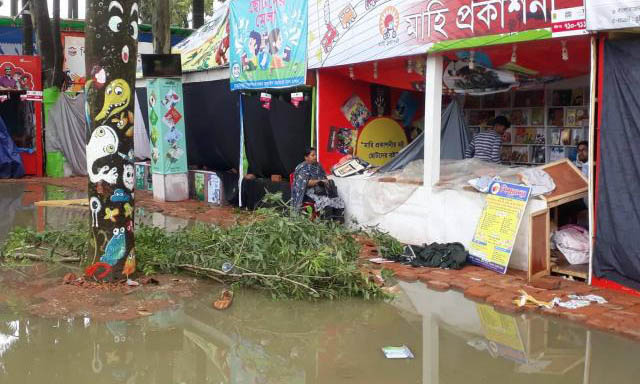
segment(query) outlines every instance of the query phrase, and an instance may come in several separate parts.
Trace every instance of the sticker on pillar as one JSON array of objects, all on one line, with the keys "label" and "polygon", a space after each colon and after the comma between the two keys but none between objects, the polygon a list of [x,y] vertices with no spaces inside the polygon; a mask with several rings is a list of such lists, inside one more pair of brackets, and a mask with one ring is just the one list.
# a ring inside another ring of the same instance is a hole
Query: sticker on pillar
[{"label": "sticker on pillar", "polygon": [[135,186],[135,180],[134,165],[130,164],[125,164],[123,168],[123,183],[126,188],[131,191],[133,191]]},{"label": "sticker on pillar", "polygon": [[100,211],[102,207],[102,205],[100,201],[97,197],[91,197],[89,202],[90,206],[91,215],[92,221],[92,227],[97,228],[98,228],[98,214]]},{"label": "sticker on pillar", "polygon": [[200,201],[204,201],[205,189],[205,177],[204,173],[198,172],[197,171],[194,175],[195,195],[196,199]]},{"label": "sticker on pillar", "polygon": [[356,95],[354,95],[348,99],[341,108],[342,111],[346,119],[351,123],[354,128],[358,128],[362,127],[371,116],[371,114],[369,110],[360,97]]},{"label": "sticker on pillar", "polygon": [[221,183],[220,179],[217,174],[213,173],[208,174],[207,187],[207,202],[213,204],[219,205],[221,202]]},{"label": "sticker on pillar", "polygon": [[302,101],[304,101],[304,96],[302,92],[295,92],[291,94],[291,102],[297,109]]},{"label": "sticker on pillar", "polygon": [[182,118],[182,116],[176,108],[172,107],[171,107],[164,116],[163,119],[164,123],[169,127],[174,127],[179,123]]},{"label": "sticker on pillar", "polygon": [[117,220],[117,216],[119,216],[120,210],[117,208],[107,208],[109,207],[105,208],[105,213],[104,220],[111,220],[112,222],[116,222]]},{"label": "sticker on pillar", "polygon": [[181,99],[179,95],[172,89],[167,92],[162,102],[163,106],[168,109],[175,107],[175,105],[179,103]]},{"label": "sticker on pillar", "polygon": [[272,98],[271,94],[262,92],[260,96],[260,100],[262,104],[262,107],[268,110],[270,110],[271,106],[271,102]]},{"label": "sticker on pillar", "polygon": [[357,156],[366,161],[374,166],[382,166],[395,157],[407,144],[407,140],[404,130],[400,124],[391,118],[381,117],[383,118],[377,118],[369,122],[363,129],[358,139],[357,143],[356,152]]},{"label": "sticker on pillar", "polygon": [[117,188],[114,192],[110,199],[111,202],[128,202],[132,199],[131,198],[123,189]]}]

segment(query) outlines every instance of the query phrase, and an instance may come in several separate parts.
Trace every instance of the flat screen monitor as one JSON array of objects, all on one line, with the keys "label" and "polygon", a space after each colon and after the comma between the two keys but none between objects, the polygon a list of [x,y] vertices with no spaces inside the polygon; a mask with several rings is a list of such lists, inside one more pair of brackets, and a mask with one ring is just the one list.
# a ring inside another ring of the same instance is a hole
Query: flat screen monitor
[{"label": "flat screen monitor", "polygon": [[178,54],[141,54],[143,77],[179,77],[182,75],[181,62],[181,56]]}]

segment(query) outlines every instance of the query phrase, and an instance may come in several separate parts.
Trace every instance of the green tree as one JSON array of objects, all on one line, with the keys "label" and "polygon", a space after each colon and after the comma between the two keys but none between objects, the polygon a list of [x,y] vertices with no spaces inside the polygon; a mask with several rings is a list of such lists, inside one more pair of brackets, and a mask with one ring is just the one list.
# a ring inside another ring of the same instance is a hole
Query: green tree
[{"label": "green tree", "polygon": [[[170,22],[172,26],[179,26],[185,28],[189,28],[190,13],[192,12],[193,0],[170,0]],[[142,23],[147,24],[152,24],[153,15],[155,10],[154,4],[156,0],[141,0],[140,5],[140,18]],[[211,16],[213,12],[213,2],[216,0],[204,0],[204,14],[207,16]]]}]

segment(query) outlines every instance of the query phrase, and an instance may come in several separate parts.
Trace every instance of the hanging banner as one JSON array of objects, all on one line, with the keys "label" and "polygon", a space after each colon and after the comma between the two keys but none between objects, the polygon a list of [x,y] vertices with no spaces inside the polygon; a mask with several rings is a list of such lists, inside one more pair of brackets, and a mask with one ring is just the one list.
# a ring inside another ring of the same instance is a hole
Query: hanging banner
[{"label": "hanging banner", "polygon": [[586,19],[587,29],[593,31],[640,27],[640,0],[586,0]]},{"label": "hanging banner", "polygon": [[283,88],[305,84],[307,49],[307,0],[233,0],[230,5],[231,40],[230,61],[230,76],[231,90],[250,89]]},{"label": "hanging banner", "polygon": [[182,72],[189,72],[213,69],[224,66],[228,64],[229,32],[229,6],[227,1],[214,13],[213,17],[197,30],[173,48],[171,52],[181,54]]},{"label": "hanging banner", "polygon": [[486,197],[486,203],[477,226],[469,251],[469,260],[474,264],[479,265],[503,274],[506,273],[515,240],[530,194],[530,187],[495,181],[490,186],[489,193]]},{"label": "hanging banner", "polygon": [[67,76],[70,81],[68,85],[67,91],[76,92],[81,92],[84,88],[85,80],[85,39],[83,36],[63,34],[63,45],[64,56],[63,71]]},{"label": "hanging banner", "polygon": [[[511,42],[554,37],[586,33],[584,21],[584,0],[369,0],[357,1],[341,0],[309,0],[309,69],[349,64],[393,57],[423,54],[430,50],[446,50],[452,41],[477,37],[487,37],[469,42],[465,47],[496,44],[495,35],[509,36]],[[538,30],[534,35],[513,36],[514,33]],[[556,22],[554,16],[562,20]]]}]

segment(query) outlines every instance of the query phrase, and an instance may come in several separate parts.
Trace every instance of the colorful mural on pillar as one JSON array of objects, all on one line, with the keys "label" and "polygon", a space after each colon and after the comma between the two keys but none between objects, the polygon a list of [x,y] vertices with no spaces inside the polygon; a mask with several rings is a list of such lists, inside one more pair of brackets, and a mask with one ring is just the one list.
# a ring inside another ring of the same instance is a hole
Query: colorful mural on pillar
[{"label": "colorful mural on pillar", "polygon": [[111,281],[126,277],[135,271],[134,240],[134,197],[135,177],[133,153],[133,118],[134,114],[133,91],[135,76],[138,27],[138,3],[132,0],[89,2],[87,10],[86,61],[86,71],[88,78],[85,85],[86,99],[86,116],[89,127],[87,135],[87,167],[89,178],[89,199],[91,214],[91,233],[93,245],[92,264],[85,271],[87,276]]},{"label": "colorful mural on pillar", "polygon": [[152,173],[167,175],[172,174],[187,173],[186,141],[182,84],[180,79],[165,78],[151,79],[147,85],[148,113],[150,128],[151,150],[151,169]]},{"label": "colorful mural on pillar", "polygon": [[307,44],[307,0],[232,0],[230,7],[230,44],[231,48],[229,57],[231,90],[248,89],[284,88],[305,84],[306,74]]},{"label": "colorful mural on pillar", "polygon": [[[309,69],[350,64],[393,57],[423,54],[430,50],[438,50],[464,48],[450,45],[470,38],[493,37],[470,42],[476,46],[498,44],[496,36],[518,40],[528,40],[586,33],[584,0],[371,0],[358,1],[350,0],[309,0]],[[529,34],[512,35],[520,32],[533,32]]]}]

